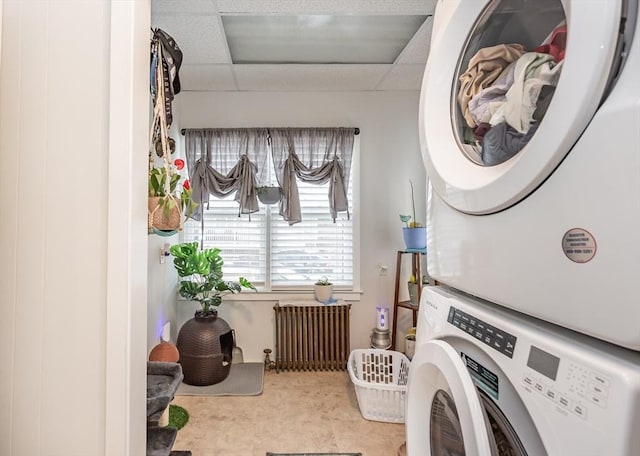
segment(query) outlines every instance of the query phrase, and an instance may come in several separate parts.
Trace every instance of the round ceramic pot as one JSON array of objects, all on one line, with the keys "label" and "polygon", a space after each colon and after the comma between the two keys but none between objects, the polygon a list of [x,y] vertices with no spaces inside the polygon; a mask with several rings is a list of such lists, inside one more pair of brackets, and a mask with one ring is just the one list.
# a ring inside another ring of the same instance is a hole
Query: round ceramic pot
[{"label": "round ceramic pot", "polygon": [[281,188],[276,186],[272,187],[259,187],[257,190],[257,195],[259,200],[264,204],[274,204],[279,202],[281,198]]},{"label": "round ceramic pot", "polygon": [[330,300],[332,296],[332,285],[314,285],[314,291],[315,299],[320,302],[326,302]]},{"label": "round ceramic pot", "polygon": [[420,250],[426,248],[426,227],[419,227],[413,228],[403,227],[403,235],[405,244],[407,249],[415,249]]}]

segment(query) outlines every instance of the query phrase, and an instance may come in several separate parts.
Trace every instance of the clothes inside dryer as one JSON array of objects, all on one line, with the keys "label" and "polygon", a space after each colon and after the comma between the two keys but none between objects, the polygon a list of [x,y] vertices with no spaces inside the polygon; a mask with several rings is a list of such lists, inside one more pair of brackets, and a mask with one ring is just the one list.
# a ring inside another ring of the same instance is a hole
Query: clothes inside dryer
[{"label": "clothes inside dryer", "polygon": [[460,147],[468,158],[476,164],[487,166],[495,166],[511,158],[523,149],[531,139],[543,118],[554,94],[554,90],[562,70],[568,32],[564,10],[560,0],[546,0],[533,2],[517,0],[497,0],[489,3],[473,27],[459,61],[456,75],[457,83],[453,86],[454,127]]}]

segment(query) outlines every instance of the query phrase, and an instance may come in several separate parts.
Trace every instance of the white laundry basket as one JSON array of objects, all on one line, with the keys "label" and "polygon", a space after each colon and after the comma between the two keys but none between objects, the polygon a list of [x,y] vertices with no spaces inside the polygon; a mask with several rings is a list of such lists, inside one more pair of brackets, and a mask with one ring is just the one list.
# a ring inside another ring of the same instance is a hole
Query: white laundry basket
[{"label": "white laundry basket", "polygon": [[405,416],[405,398],[409,371],[410,361],[403,353],[379,349],[355,349],[350,354],[347,367],[351,380],[355,387],[358,403],[362,416],[367,420],[397,423],[404,423]]}]

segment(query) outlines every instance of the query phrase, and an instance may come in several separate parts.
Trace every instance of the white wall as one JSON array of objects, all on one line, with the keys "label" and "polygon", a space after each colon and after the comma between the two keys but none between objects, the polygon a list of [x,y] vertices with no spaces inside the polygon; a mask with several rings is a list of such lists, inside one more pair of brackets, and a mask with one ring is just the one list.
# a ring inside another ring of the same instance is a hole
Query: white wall
[{"label": "white wall", "polygon": [[146,102],[138,95],[146,93],[148,56],[149,2],[89,2],[82,0],[59,2],[29,2],[6,0],[2,3],[2,40],[0,78],[0,249],[2,253],[0,272],[0,455],[139,455],[145,452],[145,340],[146,264],[145,260]]},{"label": "white wall", "polygon": [[[179,115],[178,128],[217,127],[317,127],[348,126],[360,128],[360,168],[359,177],[360,205],[357,209],[360,222],[361,299],[352,305],[352,348],[368,347],[371,329],[375,326],[375,306],[380,305],[392,306],[396,251],[404,247],[399,213],[411,213],[409,178],[413,180],[416,190],[416,207],[418,220],[425,222],[425,173],[420,154],[418,131],[418,92],[286,93],[253,93],[245,92],[225,93],[183,92],[176,97],[176,105]],[[222,303],[218,312],[236,331],[239,346],[243,349],[246,361],[262,361],[264,348],[273,348],[273,302],[235,301]],[[197,304],[177,302],[177,327],[194,314]],[[400,332],[411,325],[411,316],[409,311],[400,308]],[[380,278],[377,265],[388,265],[388,275]],[[165,264],[159,276],[168,274],[166,269],[172,269],[171,264]],[[408,267],[401,275],[405,283],[410,273]],[[408,300],[408,293],[403,283],[402,298]],[[398,349],[403,350],[403,341],[399,340]]]}]

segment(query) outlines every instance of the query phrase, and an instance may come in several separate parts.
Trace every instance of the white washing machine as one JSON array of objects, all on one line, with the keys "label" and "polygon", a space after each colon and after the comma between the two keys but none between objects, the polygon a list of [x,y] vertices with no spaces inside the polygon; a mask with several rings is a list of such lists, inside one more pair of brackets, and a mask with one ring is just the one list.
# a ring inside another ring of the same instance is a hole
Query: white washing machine
[{"label": "white washing machine", "polygon": [[640,353],[612,345],[441,287],[427,287],[423,292],[418,320],[416,351],[410,367],[406,407],[407,456],[452,456],[457,455],[498,456],[638,456],[640,449]]},{"label": "white washing machine", "polygon": [[[640,350],[640,289],[637,276],[640,266],[640,167],[640,33],[634,33],[638,20],[638,0],[440,0],[437,5],[432,44],[421,91],[420,120],[421,145],[430,185],[427,216],[428,273],[436,280],[484,299],[634,350]],[[527,72],[532,50],[549,54],[536,86],[528,86]],[[493,61],[479,50],[501,52],[504,64],[495,80],[483,86],[483,78]],[[500,82],[510,89],[500,92]]]}]

